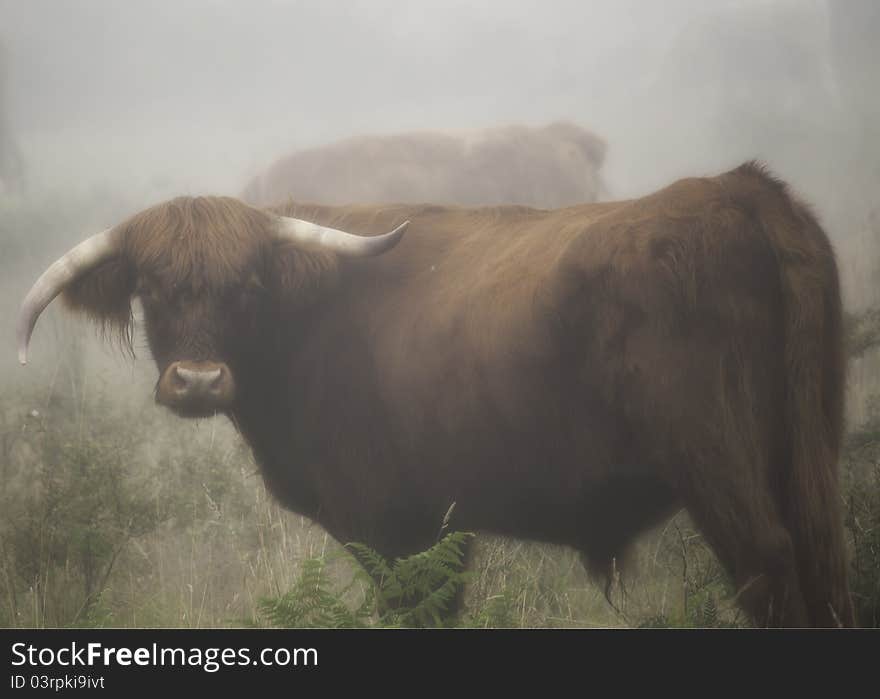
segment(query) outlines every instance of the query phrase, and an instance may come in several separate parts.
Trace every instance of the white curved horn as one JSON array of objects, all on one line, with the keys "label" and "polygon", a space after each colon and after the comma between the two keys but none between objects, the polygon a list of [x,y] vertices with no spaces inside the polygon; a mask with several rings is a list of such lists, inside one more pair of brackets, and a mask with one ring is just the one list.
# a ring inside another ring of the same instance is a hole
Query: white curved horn
[{"label": "white curved horn", "polygon": [[314,245],[337,253],[344,256],[359,257],[378,255],[394,247],[399,242],[410,221],[404,222],[390,232],[377,236],[359,236],[299,219],[286,217],[278,217],[276,231],[279,237]]},{"label": "white curved horn", "polygon": [[94,235],[77,245],[47,268],[34,284],[23,301],[18,318],[16,333],[17,337],[19,362],[23,365],[27,363],[27,349],[32,332],[41,313],[52,300],[73,280],[103,262],[111,258],[118,252],[118,242],[111,228]]}]

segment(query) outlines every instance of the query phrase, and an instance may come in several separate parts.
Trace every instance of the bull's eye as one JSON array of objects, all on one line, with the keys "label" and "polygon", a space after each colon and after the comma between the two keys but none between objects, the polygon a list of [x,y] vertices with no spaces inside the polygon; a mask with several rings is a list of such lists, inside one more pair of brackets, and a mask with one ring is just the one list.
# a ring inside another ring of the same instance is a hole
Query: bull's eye
[{"label": "bull's eye", "polygon": [[158,287],[149,280],[142,277],[138,281],[135,291],[135,294],[140,298],[142,302],[151,303],[158,303],[161,296],[159,292]]},{"label": "bull's eye", "polygon": [[252,313],[263,297],[266,291],[266,289],[258,277],[254,275],[234,292],[230,300],[239,311],[247,313]]},{"label": "bull's eye", "polygon": [[242,296],[245,300],[249,300],[257,298],[265,293],[266,289],[261,280],[255,275],[253,275],[244,286]]}]

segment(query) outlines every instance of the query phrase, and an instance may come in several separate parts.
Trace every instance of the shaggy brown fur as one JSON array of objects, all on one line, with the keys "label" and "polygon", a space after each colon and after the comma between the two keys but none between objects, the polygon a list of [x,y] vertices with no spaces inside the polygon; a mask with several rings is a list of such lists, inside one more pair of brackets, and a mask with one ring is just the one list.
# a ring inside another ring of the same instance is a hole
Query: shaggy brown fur
[{"label": "shaggy brown fur", "polygon": [[432,206],[286,207],[281,212],[369,236],[411,219],[411,230],[400,245],[378,258],[351,260],[277,241],[269,234],[266,214],[230,199],[179,199],[143,212],[123,226],[123,254],[68,289],[71,304],[124,324],[129,296],[140,293],[146,310],[147,334],[161,372],[174,360],[224,361],[239,388],[229,414],[252,446],[269,486],[288,507],[316,519],[341,541],[362,540],[390,557],[420,550],[431,543],[451,502],[456,502],[453,526],[571,545],[583,552],[593,568],[604,572],[639,533],[685,505],[739,587],[738,600],[758,624],[830,626],[855,623],[848,594],[837,480],[844,381],[838,281],[832,248],[812,215],[759,166],[748,164],[718,177],[683,180],[642,199],[546,212],[518,207],[467,209]]},{"label": "shaggy brown fur", "polygon": [[605,143],[588,130],[570,123],[559,122],[540,128],[512,126],[468,132],[415,132],[376,136],[361,136],[297,152],[282,159],[249,183],[242,196],[244,200],[256,205],[276,204],[287,199],[335,204],[383,201],[467,205],[517,204],[550,208],[596,201],[603,189],[599,171],[605,155]]}]

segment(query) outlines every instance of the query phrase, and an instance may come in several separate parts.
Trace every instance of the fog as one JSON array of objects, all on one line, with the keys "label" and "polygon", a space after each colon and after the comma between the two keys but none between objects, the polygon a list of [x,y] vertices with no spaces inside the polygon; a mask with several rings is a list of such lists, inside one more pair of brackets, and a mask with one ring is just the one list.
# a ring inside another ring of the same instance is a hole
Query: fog
[{"label": "fog", "polygon": [[[820,1],[697,0],[598,2],[520,0],[476,3],[454,0],[325,2],[201,0],[117,3],[110,0],[69,2],[0,0],[0,37],[7,51],[7,119],[24,155],[29,187],[62,189],[104,187],[156,197],[182,193],[238,193],[248,177],[291,149],[357,133],[433,128],[462,128],[568,119],[592,128],[610,143],[606,172],[614,196],[636,196],[681,175],[713,172],[754,156],[762,159],[831,214],[838,205],[835,182],[859,148],[853,140],[854,120],[834,71],[829,6]],[[867,88],[880,62],[862,59],[858,80]],[[859,3],[842,3],[849,14],[860,9]]]}]

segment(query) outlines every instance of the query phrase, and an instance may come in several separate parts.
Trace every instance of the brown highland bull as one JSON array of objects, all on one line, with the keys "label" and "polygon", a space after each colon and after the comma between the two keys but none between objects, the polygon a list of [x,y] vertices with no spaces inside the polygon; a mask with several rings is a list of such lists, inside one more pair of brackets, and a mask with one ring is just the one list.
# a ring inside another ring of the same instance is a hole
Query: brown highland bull
[{"label": "brown highland bull", "polygon": [[760,167],[750,163],[717,177],[682,180],[644,199],[544,211],[512,206],[476,209],[404,205],[257,209],[230,198],[179,198],[152,208],[82,243],[47,269],[24,300],[18,328],[21,362],[40,311],[62,291],[68,305],[128,333],[134,295],[143,303],[147,336],[160,373],[155,399],[182,416],[228,415],[252,447],[270,489],[288,508],[315,519],[340,541],[363,541],[388,557],[412,553],[433,544],[443,514],[456,502],[452,526],[569,545],[581,551],[592,568],[603,572],[641,532],[686,506],[739,588],[737,599],[759,625],[830,626],[855,624],[848,592],[837,474],[844,385],[840,296],[833,249],[812,214]]}]

